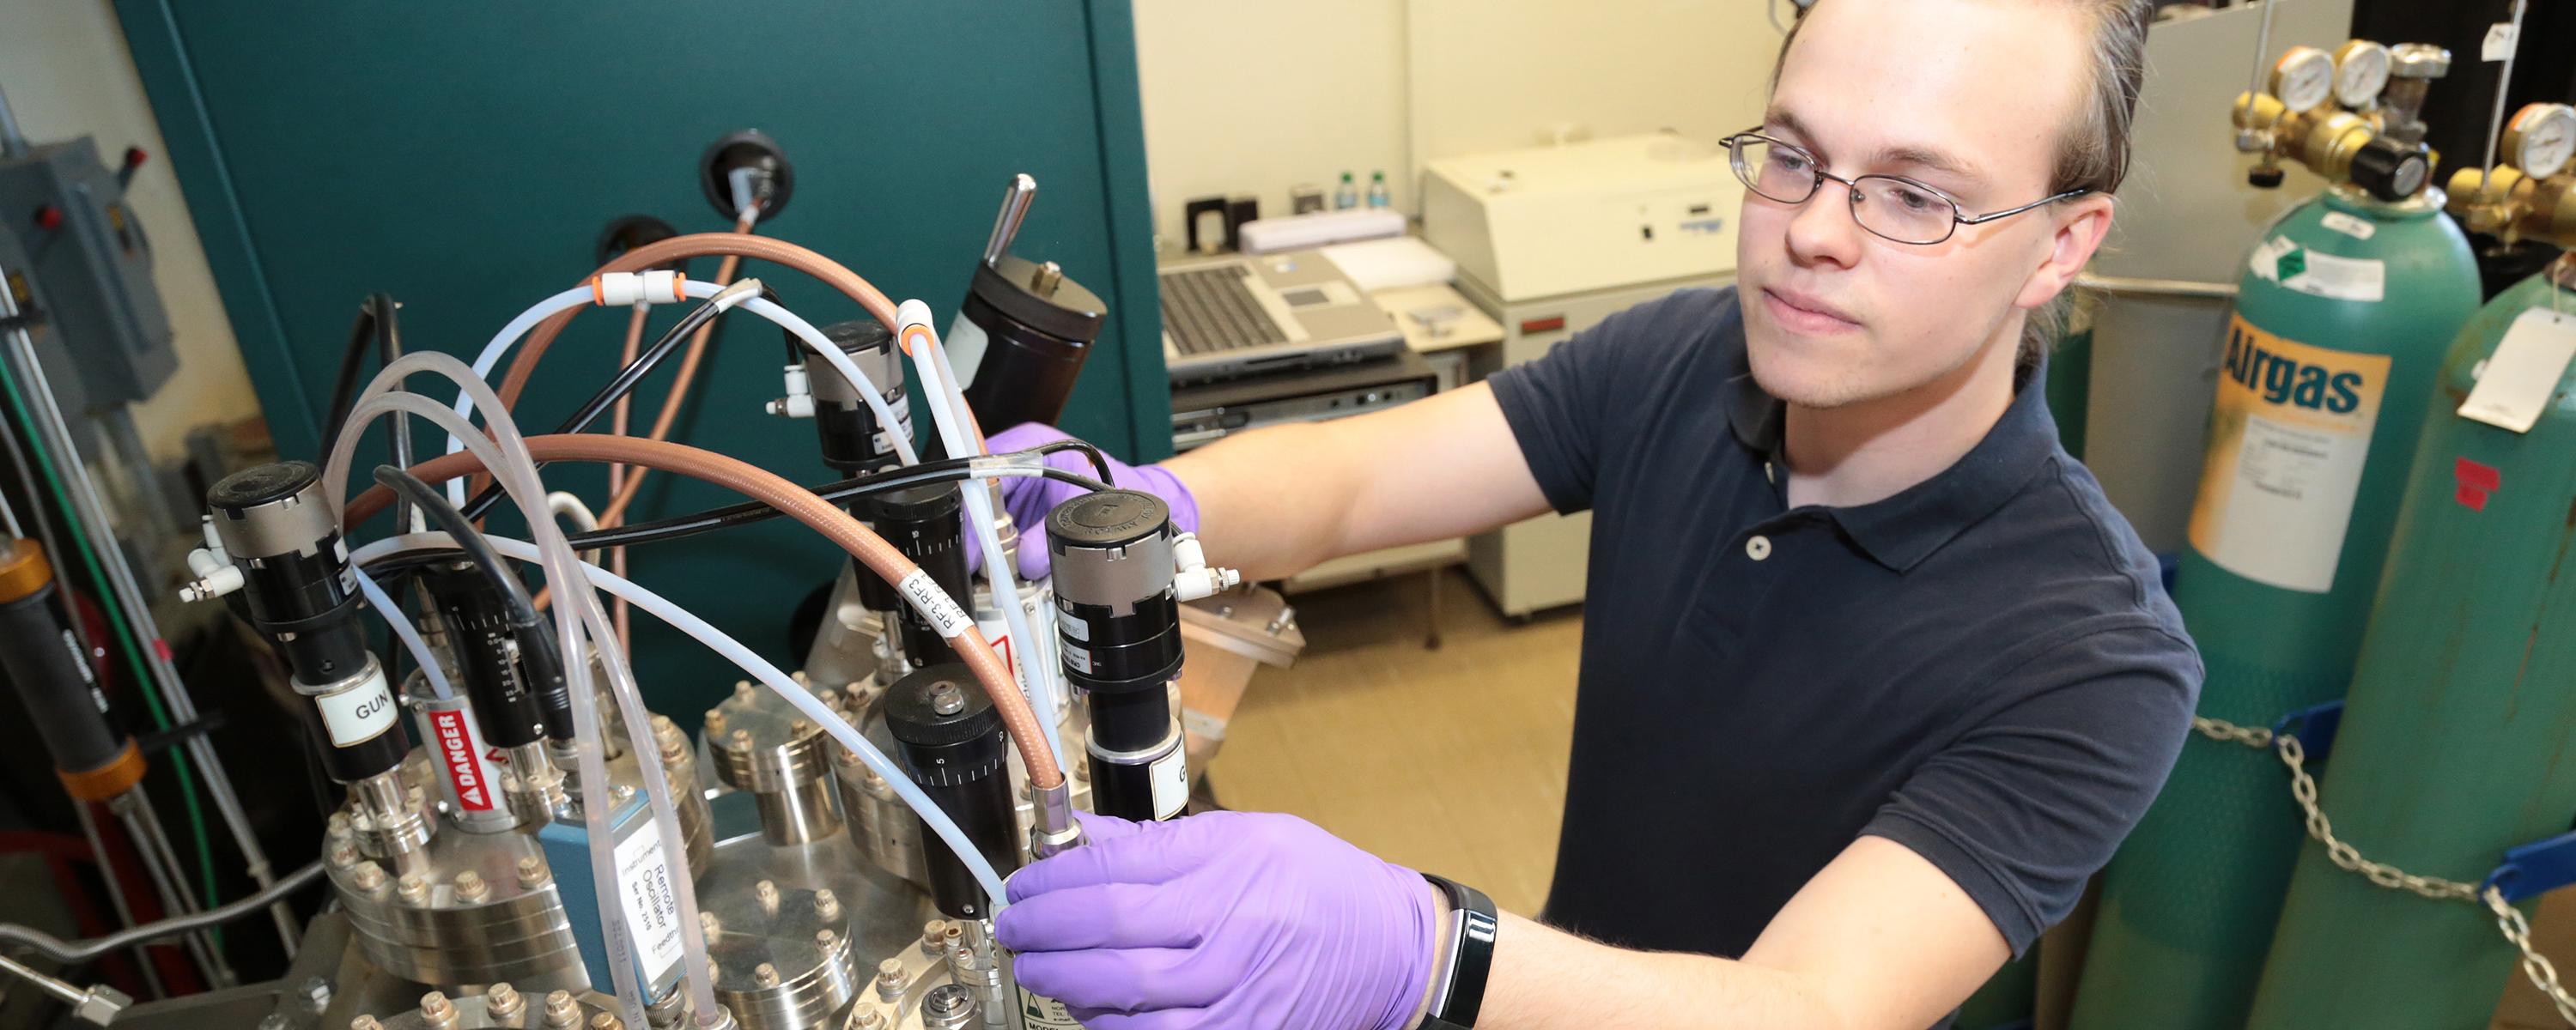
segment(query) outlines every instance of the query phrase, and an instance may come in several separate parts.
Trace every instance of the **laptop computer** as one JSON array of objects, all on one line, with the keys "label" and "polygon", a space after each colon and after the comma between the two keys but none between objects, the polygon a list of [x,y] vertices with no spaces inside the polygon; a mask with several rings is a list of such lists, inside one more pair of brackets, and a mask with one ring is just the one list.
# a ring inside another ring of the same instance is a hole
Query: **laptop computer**
[{"label": "laptop computer", "polygon": [[1167,370],[1173,384],[1212,382],[1272,372],[1326,367],[1385,357],[1405,347],[1398,326],[1328,258],[1314,249],[1255,256],[1232,255],[1175,262],[1158,268]]}]

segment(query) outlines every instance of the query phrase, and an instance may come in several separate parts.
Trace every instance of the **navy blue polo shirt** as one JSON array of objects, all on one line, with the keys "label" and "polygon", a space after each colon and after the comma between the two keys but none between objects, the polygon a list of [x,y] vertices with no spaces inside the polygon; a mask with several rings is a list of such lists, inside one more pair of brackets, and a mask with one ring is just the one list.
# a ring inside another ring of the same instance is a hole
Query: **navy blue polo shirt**
[{"label": "navy blue polo shirt", "polygon": [[1489,381],[1539,485],[1559,512],[1593,511],[1585,622],[1562,837],[1545,922],[1622,946],[1740,956],[1795,891],[1862,834],[1895,840],[1935,864],[1989,915],[2017,955],[2069,910],[2162,785],[2187,733],[2203,670],[2148,551],[2086,470],[2061,448],[2036,375],[2026,375],[2002,420],[1957,464],[1892,498],[1852,508],[1786,506],[1781,404],[1753,381],[1735,291],[1692,290],[1630,309]]}]

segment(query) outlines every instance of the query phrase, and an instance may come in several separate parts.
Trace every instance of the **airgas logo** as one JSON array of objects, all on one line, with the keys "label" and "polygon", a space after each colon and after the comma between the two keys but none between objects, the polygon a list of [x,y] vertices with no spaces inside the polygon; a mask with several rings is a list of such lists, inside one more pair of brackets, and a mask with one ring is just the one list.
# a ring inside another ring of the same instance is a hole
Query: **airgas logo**
[{"label": "airgas logo", "polygon": [[2269,350],[2249,334],[2247,326],[2240,320],[2231,331],[2223,371],[2238,383],[2260,394],[2264,402],[2339,415],[2351,413],[2360,407],[2366,382],[2362,373],[2355,371],[2335,371]]},{"label": "airgas logo", "polygon": [[469,810],[487,811],[493,808],[488,792],[489,788],[462,712],[451,710],[429,712],[439,752],[459,802]]}]

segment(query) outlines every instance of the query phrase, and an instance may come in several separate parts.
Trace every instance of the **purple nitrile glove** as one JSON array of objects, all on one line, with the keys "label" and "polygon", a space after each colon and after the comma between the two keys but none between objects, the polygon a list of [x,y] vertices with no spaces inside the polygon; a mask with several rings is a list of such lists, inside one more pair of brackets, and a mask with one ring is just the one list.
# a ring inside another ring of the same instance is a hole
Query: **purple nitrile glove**
[{"label": "purple nitrile glove", "polygon": [[1015,975],[1028,990],[1063,1002],[1083,1025],[1097,1030],[1182,1030],[1186,1028],[1259,1027],[1292,1030],[1403,1030],[1418,1015],[1432,972],[1439,901],[1421,875],[1376,858],[1301,819],[1275,813],[1211,812],[1166,822],[1141,824],[1078,812],[1090,843],[1022,869],[1006,883],[1012,904],[997,917],[998,942],[1017,952]]},{"label": "purple nitrile glove", "polygon": [[[1081,486],[1052,479],[1022,477],[1001,479],[1004,506],[1021,535],[1016,570],[1023,580],[1034,580],[1048,576],[1052,564],[1045,536],[1045,519],[1057,506],[1086,492]],[[1132,466],[1108,457],[1114,488],[1149,493],[1168,504],[1175,531],[1196,532],[1198,525],[1198,509],[1194,497],[1175,475],[1156,465]],[[987,448],[996,455],[1074,438],[1055,427],[1034,422],[1024,423],[987,438]],[[1097,478],[1097,473],[1086,455],[1072,449],[1047,454],[1044,462],[1051,467]],[[980,569],[981,555],[977,534],[970,531],[965,535],[970,569]]]}]

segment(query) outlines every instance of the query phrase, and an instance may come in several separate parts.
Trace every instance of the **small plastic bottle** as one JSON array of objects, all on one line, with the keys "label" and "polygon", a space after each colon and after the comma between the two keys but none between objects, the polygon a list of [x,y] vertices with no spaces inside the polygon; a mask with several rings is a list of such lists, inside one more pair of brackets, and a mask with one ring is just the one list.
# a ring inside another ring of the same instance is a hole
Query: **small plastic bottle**
[{"label": "small plastic bottle", "polygon": [[1341,210],[1356,208],[1360,201],[1353,173],[1349,171],[1343,171],[1334,195],[1334,209]]},{"label": "small plastic bottle", "polygon": [[1386,208],[1391,206],[1391,198],[1384,171],[1374,171],[1367,193],[1367,206],[1371,208]]}]

